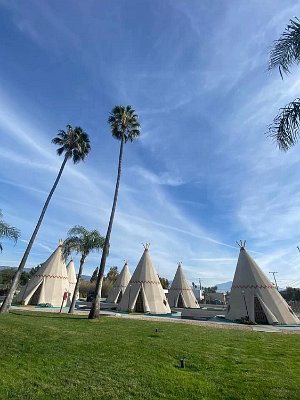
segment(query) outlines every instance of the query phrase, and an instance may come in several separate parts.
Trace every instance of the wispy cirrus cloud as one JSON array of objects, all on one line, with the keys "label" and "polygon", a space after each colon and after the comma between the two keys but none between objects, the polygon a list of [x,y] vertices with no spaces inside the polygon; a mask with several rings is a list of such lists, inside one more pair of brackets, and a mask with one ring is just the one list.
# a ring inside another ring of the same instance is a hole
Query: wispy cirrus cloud
[{"label": "wispy cirrus cloud", "polygon": [[[278,109],[298,94],[300,76],[296,66],[291,75],[282,82],[278,75],[266,73],[269,48],[291,17],[297,13],[297,7],[292,0],[284,4],[277,0],[244,4],[237,2],[217,4],[179,1],[162,3],[155,0],[149,4],[141,2],[100,4],[90,2],[88,7],[75,3],[71,9],[63,4],[34,1],[25,6],[14,1],[2,1],[6,11],[4,38],[15,40],[5,49],[0,45],[0,80],[3,84],[0,94],[0,128],[2,155],[0,205],[10,221],[22,229],[22,239],[26,241],[61,162],[50,142],[57,129],[72,121],[83,126],[91,136],[93,151],[85,164],[68,165],[47,212],[37,243],[30,258],[29,265],[40,263],[57,244],[58,239],[65,236],[72,225],[79,224],[105,232],[110,210],[116,175],[118,144],[111,139],[106,121],[108,113],[115,104],[132,104],[141,117],[142,137],[136,144],[126,144],[120,194],[113,232],[109,265],[121,265],[126,257],[134,268],[142,252],[141,242],[151,241],[151,253],[160,274],[172,279],[178,259],[183,261],[189,279],[203,278],[208,285],[232,279],[238,252],[235,240],[248,238],[249,250],[259,262],[266,273],[276,267],[282,280],[293,282],[299,275],[295,248],[298,238],[299,213],[298,157],[296,149],[283,156],[264,134]],[[21,241],[17,247],[8,246],[7,259],[17,262],[26,242]],[[99,254],[92,254],[86,270],[90,273],[99,262]]]}]

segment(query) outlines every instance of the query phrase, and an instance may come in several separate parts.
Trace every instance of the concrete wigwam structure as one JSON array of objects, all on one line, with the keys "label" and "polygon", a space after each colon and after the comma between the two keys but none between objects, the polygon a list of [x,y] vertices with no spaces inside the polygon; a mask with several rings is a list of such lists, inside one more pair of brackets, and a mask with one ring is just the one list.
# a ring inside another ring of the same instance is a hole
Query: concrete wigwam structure
[{"label": "concrete wigwam structure", "polygon": [[157,314],[169,314],[171,311],[155,268],[149,253],[149,243],[144,245],[145,250],[127,287],[117,309],[121,311],[135,312]]},{"label": "concrete wigwam structure", "polygon": [[110,303],[120,303],[121,300],[129,282],[131,278],[131,273],[130,273],[127,261],[126,261],[123,268],[118,276],[116,281],[108,296],[106,301]]},{"label": "concrete wigwam structure", "polygon": [[35,305],[48,303],[55,307],[61,306],[64,293],[69,291],[69,280],[66,267],[65,262],[62,256],[62,241],[50,257],[43,263],[38,271],[32,277],[26,286],[25,285],[13,301],[31,305]]},{"label": "concrete wigwam structure", "polygon": [[186,278],[185,277],[181,263],[178,263],[178,267],[174,278],[171,287],[168,292],[168,300],[170,307],[187,308],[199,308],[199,305],[191,288]]},{"label": "concrete wigwam structure", "polygon": [[300,324],[300,321],[274,286],[269,280],[245,249],[245,242],[240,242],[240,252],[229,298],[229,303],[225,317],[230,320],[248,320],[260,324]]}]

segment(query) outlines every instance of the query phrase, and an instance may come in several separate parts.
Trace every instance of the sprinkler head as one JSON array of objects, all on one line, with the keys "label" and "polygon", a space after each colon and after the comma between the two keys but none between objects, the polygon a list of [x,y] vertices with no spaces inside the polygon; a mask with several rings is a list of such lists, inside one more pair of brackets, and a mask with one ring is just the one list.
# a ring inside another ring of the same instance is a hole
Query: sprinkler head
[{"label": "sprinkler head", "polygon": [[184,356],[180,358],[180,368],[185,368],[185,357]]}]

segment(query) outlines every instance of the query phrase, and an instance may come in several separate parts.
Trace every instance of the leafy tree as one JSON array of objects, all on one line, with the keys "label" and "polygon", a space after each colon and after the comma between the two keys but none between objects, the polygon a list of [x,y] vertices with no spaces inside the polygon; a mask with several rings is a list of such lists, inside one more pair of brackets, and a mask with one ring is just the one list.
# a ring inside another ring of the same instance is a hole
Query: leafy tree
[{"label": "leafy tree", "polygon": [[103,279],[101,290],[101,297],[106,298],[111,290],[113,286],[113,282],[109,280],[105,279],[105,276]]},{"label": "leafy tree", "polygon": [[110,244],[110,240],[118,196],[120,182],[124,143],[132,142],[140,136],[140,126],[137,114],[135,112],[130,106],[115,106],[113,109],[108,119],[108,123],[110,124],[113,137],[120,141],[120,146],[118,166],[118,172],[112,208],[107,231],[104,244],[100,265],[96,286],[96,294],[89,316],[90,319],[98,317],[100,313],[100,306],[101,288]]},{"label": "leafy tree", "polygon": [[3,285],[10,284],[11,284],[12,281],[16,271],[16,269],[11,267],[7,267],[9,268],[4,268],[0,270],[0,284],[5,284]]},{"label": "leafy tree", "polygon": [[[270,53],[269,65],[269,69],[278,68],[280,74],[283,80],[283,73],[288,74],[292,65],[300,63],[300,26],[299,21],[296,17],[296,20],[290,20],[289,24],[279,39],[274,42],[274,45]],[[297,98],[282,108],[269,127],[269,134],[277,144],[280,149],[286,151],[297,143],[299,134],[300,124],[300,98]]]},{"label": "leafy tree", "polygon": [[217,289],[217,286],[212,286],[214,287],[204,287],[203,290],[204,293],[216,293]]},{"label": "leafy tree", "polygon": [[283,296],[286,301],[300,301],[300,290],[299,288],[287,287],[286,289],[280,292],[282,296]]},{"label": "leafy tree", "polygon": [[[0,238],[10,239],[14,241],[16,243],[18,239],[20,236],[20,231],[16,228],[10,225],[3,220],[3,215],[1,209],[0,212]],[[0,250],[2,253],[3,248],[1,242],[0,243]]]},{"label": "leafy tree", "polygon": [[168,289],[169,287],[169,283],[168,279],[163,277],[159,277],[160,282],[163,288],[164,289]]},{"label": "leafy tree", "polygon": [[87,133],[83,131],[81,127],[75,127],[74,129],[69,125],[67,125],[67,131],[59,130],[58,134],[52,141],[52,143],[59,146],[57,153],[59,156],[64,155],[64,159],[60,168],[58,175],[46,200],[36,226],[34,230],[24,254],[14,278],[10,289],[4,301],[0,310],[1,313],[8,312],[10,308],[13,297],[26,263],[28,257],[42,222],[48,206],[62,174],[66,164],[69,159],[72,159],[73,163],[76,164],[85,159],[90,150],[90,141]]},{"label": "leafy tree", "polygon": [[96,282],[98,274],[99,268],[98,266],[94,271],[90,280],[91,284],[93,282]]},{"label": "leafy tree", "polygon": [[[118,276],[119,274],[118,269],[115,265],[115,267],[111,267],[106,276],[103,277],[103,280],[101,292],[101,297],[107,297],[107,296]],[[80,283],[80,293],[82,293],[82,290],[87,296],[87,294],[94,295],[95,293],[96,280],[98,275],[98,272],[99,268],[97,267],[94,271],[90,280],[89,285],[85,283],[85,284]]]},{"label": "leafy tree", "polygon": [[111,281],[112,283],[116,283],[115,282],[119,274],[118,267],[116,266],[112,266],[114,267],[110,267],[110,269],[107,274],[105,279]]},{"label": "leafy tree", "polygon": [[39,265],[35,267],[32,267],[30,271],[28,273],[30,279],[41,267],[41,265]]},{"label": "leafy tree", "polygon": [[65,240],[63,254],[66,259],[73,251],[77,254],[81,254],[79,270],[75,287],[70,308],[69,309],[69,313],[74,313],[75,306],[76,300],[78,296],[79,290],[79,286],[84,264],[90,252],[95,250],[98,251],[103,248],[104,243],[104,239],[97,230],[88,231],[87,229],[82,226],[76,226],[69,230],[68,234],[68,238]]},{"label": "leafy tree", "polygon": [[25,271],[23,271],[20,278],[19,284],[22,286],[26,285],[28,282],[30,278],[29,273]]},{"label": "leafy tree", "polygon": [[80,297],[87,298],[87,296],[95,291],[96,281],[92,282],[84,280],[80,280],[79,289],[79,293]]},{"label": "leafy tree", "polygon": [[[32,277],[40,268],[41,267],[39,264],[38,266],[31,268],[29,272],[23,271],[20,278],[19,284],[22,286],[26,285],[28,282]],[[13,270],[16,272],[16,269]]]},{"label": "leafy tree", "polygon": [[103,279],[101,291],[101,297],[107,297],[115,282],[119,274],[118,267],[116,266],[112,266],[114,267],[110,267],[109,271],[107,272],[106,276],[103,277]]},{"label": "leafy tree", "polygon": [[[5,293],[7,293],[8,289],[12,282],[15,274],[16,272],[16,268],[10,267],[0,270],[0,284],[4,286]],[[24,285],[28,282],[29,278],[29,274],[25,271],[23,271],[20,278],[20,285]]]}]

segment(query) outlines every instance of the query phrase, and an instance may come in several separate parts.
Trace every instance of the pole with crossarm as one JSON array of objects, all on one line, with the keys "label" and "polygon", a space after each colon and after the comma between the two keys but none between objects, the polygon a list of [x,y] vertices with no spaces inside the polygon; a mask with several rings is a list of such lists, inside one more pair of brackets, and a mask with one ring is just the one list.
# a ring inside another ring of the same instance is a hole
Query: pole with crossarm
[{"label": "pole with crossarm", "polygon": [[271,271],[268,273],[273,274],[275,284],[277,291],[278,289],[278,287],[276,279],[275,274],[279,273],[275,271]]}]

